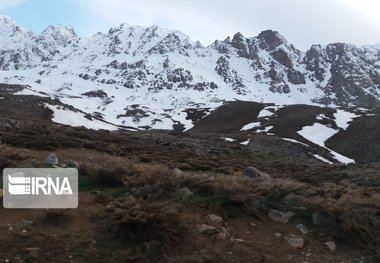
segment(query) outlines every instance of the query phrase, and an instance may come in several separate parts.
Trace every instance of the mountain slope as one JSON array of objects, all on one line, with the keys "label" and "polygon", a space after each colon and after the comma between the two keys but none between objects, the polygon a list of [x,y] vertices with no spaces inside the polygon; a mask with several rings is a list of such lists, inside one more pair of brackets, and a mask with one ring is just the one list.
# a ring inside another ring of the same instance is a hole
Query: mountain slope
[{"label": "mountain slope", "polygon": [[20,27],[9,17],[0,16],[0,82],[29,85],[28,93],[33,91],[44,92],[91,115],[95,115],[115,124],[139,128],[171,129],[173,124],[180,123],[190,130],[194,123],[189,119],[185,110],[191,108],[207,108],[211,110],[221,105],[226,101],[239,100],[275,103],[280,104],[315,104],[369,107],[380,107],[380,49],[375,46],[356,47],[352,45],[339,43],[325,46],[314,45],[306,52],[299,51],[277,32],[269,30],[261,32],[257,37],[246,38],[239,33],[222,41],[216,41],[206,48],[199,42],[193,42],[185,35],[179,31],[163,29],[156,26],[147,27],[131,26],[124,24],[110,30],[105,34],[99,33],[88,39],[79,37],[71,27],[61,26],[50,26],[40,34],[35,34]]}]

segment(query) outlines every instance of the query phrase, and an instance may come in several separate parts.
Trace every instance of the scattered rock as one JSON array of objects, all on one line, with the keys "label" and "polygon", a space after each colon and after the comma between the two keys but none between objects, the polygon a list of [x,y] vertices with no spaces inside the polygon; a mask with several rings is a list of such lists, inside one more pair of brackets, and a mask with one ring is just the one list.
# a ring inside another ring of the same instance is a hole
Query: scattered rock
[{"label": "scattered rock", "polygon": [[13,232],[18,236],[25,237],[29,237],[30,236],[29,232],[25,229],[22,229],[24,230],[17,232]]},{"label": "scattered rock", "polygon": [[185,199],[193,195],[193,192],[186,187],[182,187],[184,188],[180,188],[177,192],[178,195],[183,199]]},{"label": "scattered rock", "polygon": [[212,238],[224,240],[227,238],[227,234],[222,232],[218,233],[212,236],[214,237]]},{"label": "scattered rock", "polygon": [[308,228],[302,224],[298,224],[297,226],[296,224],[296,227],[301,233],[306,234],[310,232]]},{"label": "scattered rock", "polygon": [[336,249],[336,245],[334,241],[327,241],[329,242],[325,242],[324,245],[326,245],[330,251],[330,252],[334,252]]},{"label": "scattered rock", "polygon": [[114,210],[114,206],[110,204],[108,205],[104,208],[104,211],[109,212],[113,212]]},{"label": "scattered rock", "polygon": [[258,169],[252,166],[247,166],[243,171],[242,175],[251,178],[255,178],[265,180],[271,180],[271,178],[269,174],[259,171]]},{"label": "scattered rock", "polygon": [[247,166],[249,167],[246,167],[243,171],[242,175],[248,177],[252,178],[256,178],[257,176],[256,168],[252,166]]},{"label": "scattered rock", "polygon": [[274,221],[279,222],[286,224],[295,214],[294,213],[289,211],[290,212],[283,212],[271,209],[269,212],[268,216]]},{"label": "scattered rock", "polygon": [[294,235],[293,235],[289,237],[288,240],[289,245],[295,248],[303,248],[304,244],[304,239],[300,237],[298,237]]},{"label": "scattered rock", "polygon": [[252,222],[251,224],[250,222],[250,226],[254,227],[258,227],[257,226],[256,224]]},{"label": "scattered rock", "polygon": [[280,233],[275,233],[274,236],[278,238],[281,238],[282,236],[282,234]]},{"label": "scattered rock", "polygon": [[67,160],[64,160],[62,167],[67,168],[79,168],[79,163],[70,159],[65,159]]},{"label": "scattered rock", "polygon": [[53,153],[49,153],[46,159],[45,160],[45,164],[48,165],[53,166],[58,165],[58,160],[57,156]]},{"label": "scattered rock", "polygon": [[230,237],[231,236],[227,229],[223,227],[221,227],[221,232],[225,233],[227,236],[228,237]]},{"label": "scattered rock", "polygon": [[172,170],[174,171],[173,172],[175,176],[182,176],[184,174],[180,169],[176,168]]},{"label": "scattered rock", "polygon": [[206,224],[202,224],[197,226],[198,232],[202,233],[203,234],[210,235],[214,235],[218,233],[219,233],[218,229],[212,226]]},{"label": "scattered rock", "polygon": [[216,223],[221,223],[223,222],[223,218],[217,215],[213,214],[209,214],[205,217],[210,221]]}]

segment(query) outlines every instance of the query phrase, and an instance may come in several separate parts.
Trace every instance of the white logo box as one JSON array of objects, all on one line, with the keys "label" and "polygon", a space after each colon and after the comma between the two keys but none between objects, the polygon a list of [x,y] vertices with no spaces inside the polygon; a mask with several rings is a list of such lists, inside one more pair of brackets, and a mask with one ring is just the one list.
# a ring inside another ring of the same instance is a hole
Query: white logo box
[{"label": "white logo box", "polygon": [[75,168],[7,168],[3,170],[3,208],[78,208],[78,170]]}]

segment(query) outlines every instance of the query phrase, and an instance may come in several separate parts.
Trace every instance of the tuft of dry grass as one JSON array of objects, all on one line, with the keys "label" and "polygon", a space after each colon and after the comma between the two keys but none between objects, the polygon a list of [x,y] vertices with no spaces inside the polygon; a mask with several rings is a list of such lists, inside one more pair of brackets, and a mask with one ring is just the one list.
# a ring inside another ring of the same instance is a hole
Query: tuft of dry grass
[{"label": "tuft of dry grass", "polygon": [[80,176],[88,176],[94,184],[102,186],[117,186],[123,185],[123,178],[139,174],[139,170],[137,170],[136,166],[121,158],[107,156],[105,155],[92,159],[94,160],[81,162],[78,171]]},{"label": "tuft of dry grass", "polygon": [[182,224],[178,214],[178,210],[173,206],[171,202],[158,202],[150,203],[131,197],[124,197],[110,203],[107,207],[112,207],[112,210],[108,210],[106,218],[107,224],[112,225],[114,232],[122,242],[131,243],[136,245],[136,241],[141,242],[141,240],[144,242],[147,255],[154,255],[159,257],[171,251],[172,246],[186,234],[186,227]]}]

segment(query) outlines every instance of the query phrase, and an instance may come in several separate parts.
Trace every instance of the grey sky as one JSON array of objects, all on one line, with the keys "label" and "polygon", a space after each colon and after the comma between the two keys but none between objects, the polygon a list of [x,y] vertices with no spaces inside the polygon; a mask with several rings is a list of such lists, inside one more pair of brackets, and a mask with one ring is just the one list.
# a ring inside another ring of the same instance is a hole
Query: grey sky
[{"label": "grey sky", "polygon": [[114,24],[123,20],[131,24],[147,25],[154,24],[174,29],[180,29],[194,40],[200,40],[205,44],[209,44],[216,39],[222,39],[239,31],[246,36],[254,36],[263,30],[268,29],[277,30],[296,46],[301,49],[307,49],[313,43],[327,44],[333,42],[347,42],[361,45],[368,44],[380,43],[380,20],[376,12],[380,10],[380,1],[376,0],[251,0],[190,0],[162,0],[158,1],[144,0],[137,1],[121,0],[82,0],[83,4],[88,6],[94,12]]},{"label": "grey sky", "polygon": [[[60,11],[66,4],[69,11],[75,9],[76,16],[68,13],[66,21],[63,14],[51,15],[48,22],[44,20],[42,24],[70,24],[80,33],[88,36],[100,31],[106,32],[110,27],[115,27],[124,22],[133,25],[139,25],[148,26],[154,24],[171,29],[178,29],[190,36],[192,40],[199,40],[204,44],[209,44],[216,39],[223,39],[234,34],[239,31],[247,37],[254,36],[263,30],[270,29],[277,30],[297,47],[304,50],[314,43],[325,44],[335,42],[347,42],[360,45],[380,43],[380,0],[374,0],[234,0],[111,0],[57,0],[53,1],[39,0],[0,0],[0,8],[2,12],[12,9],[11,15],[17,13],[17,8],[39,2],[47,6],[43,12],[49,12],[49,6],[60,3]],[[29,29],[27,17],[29,13],[31,26],[36,19],[32,19],[32,12],[24,12],[20,19],[24,19],[23,26]],[[39,30],[39,28],[29,28],[33,30]],[[56,16],[61,20],[54,20]],[[18,7],[13,3],[18,3]]]}]

